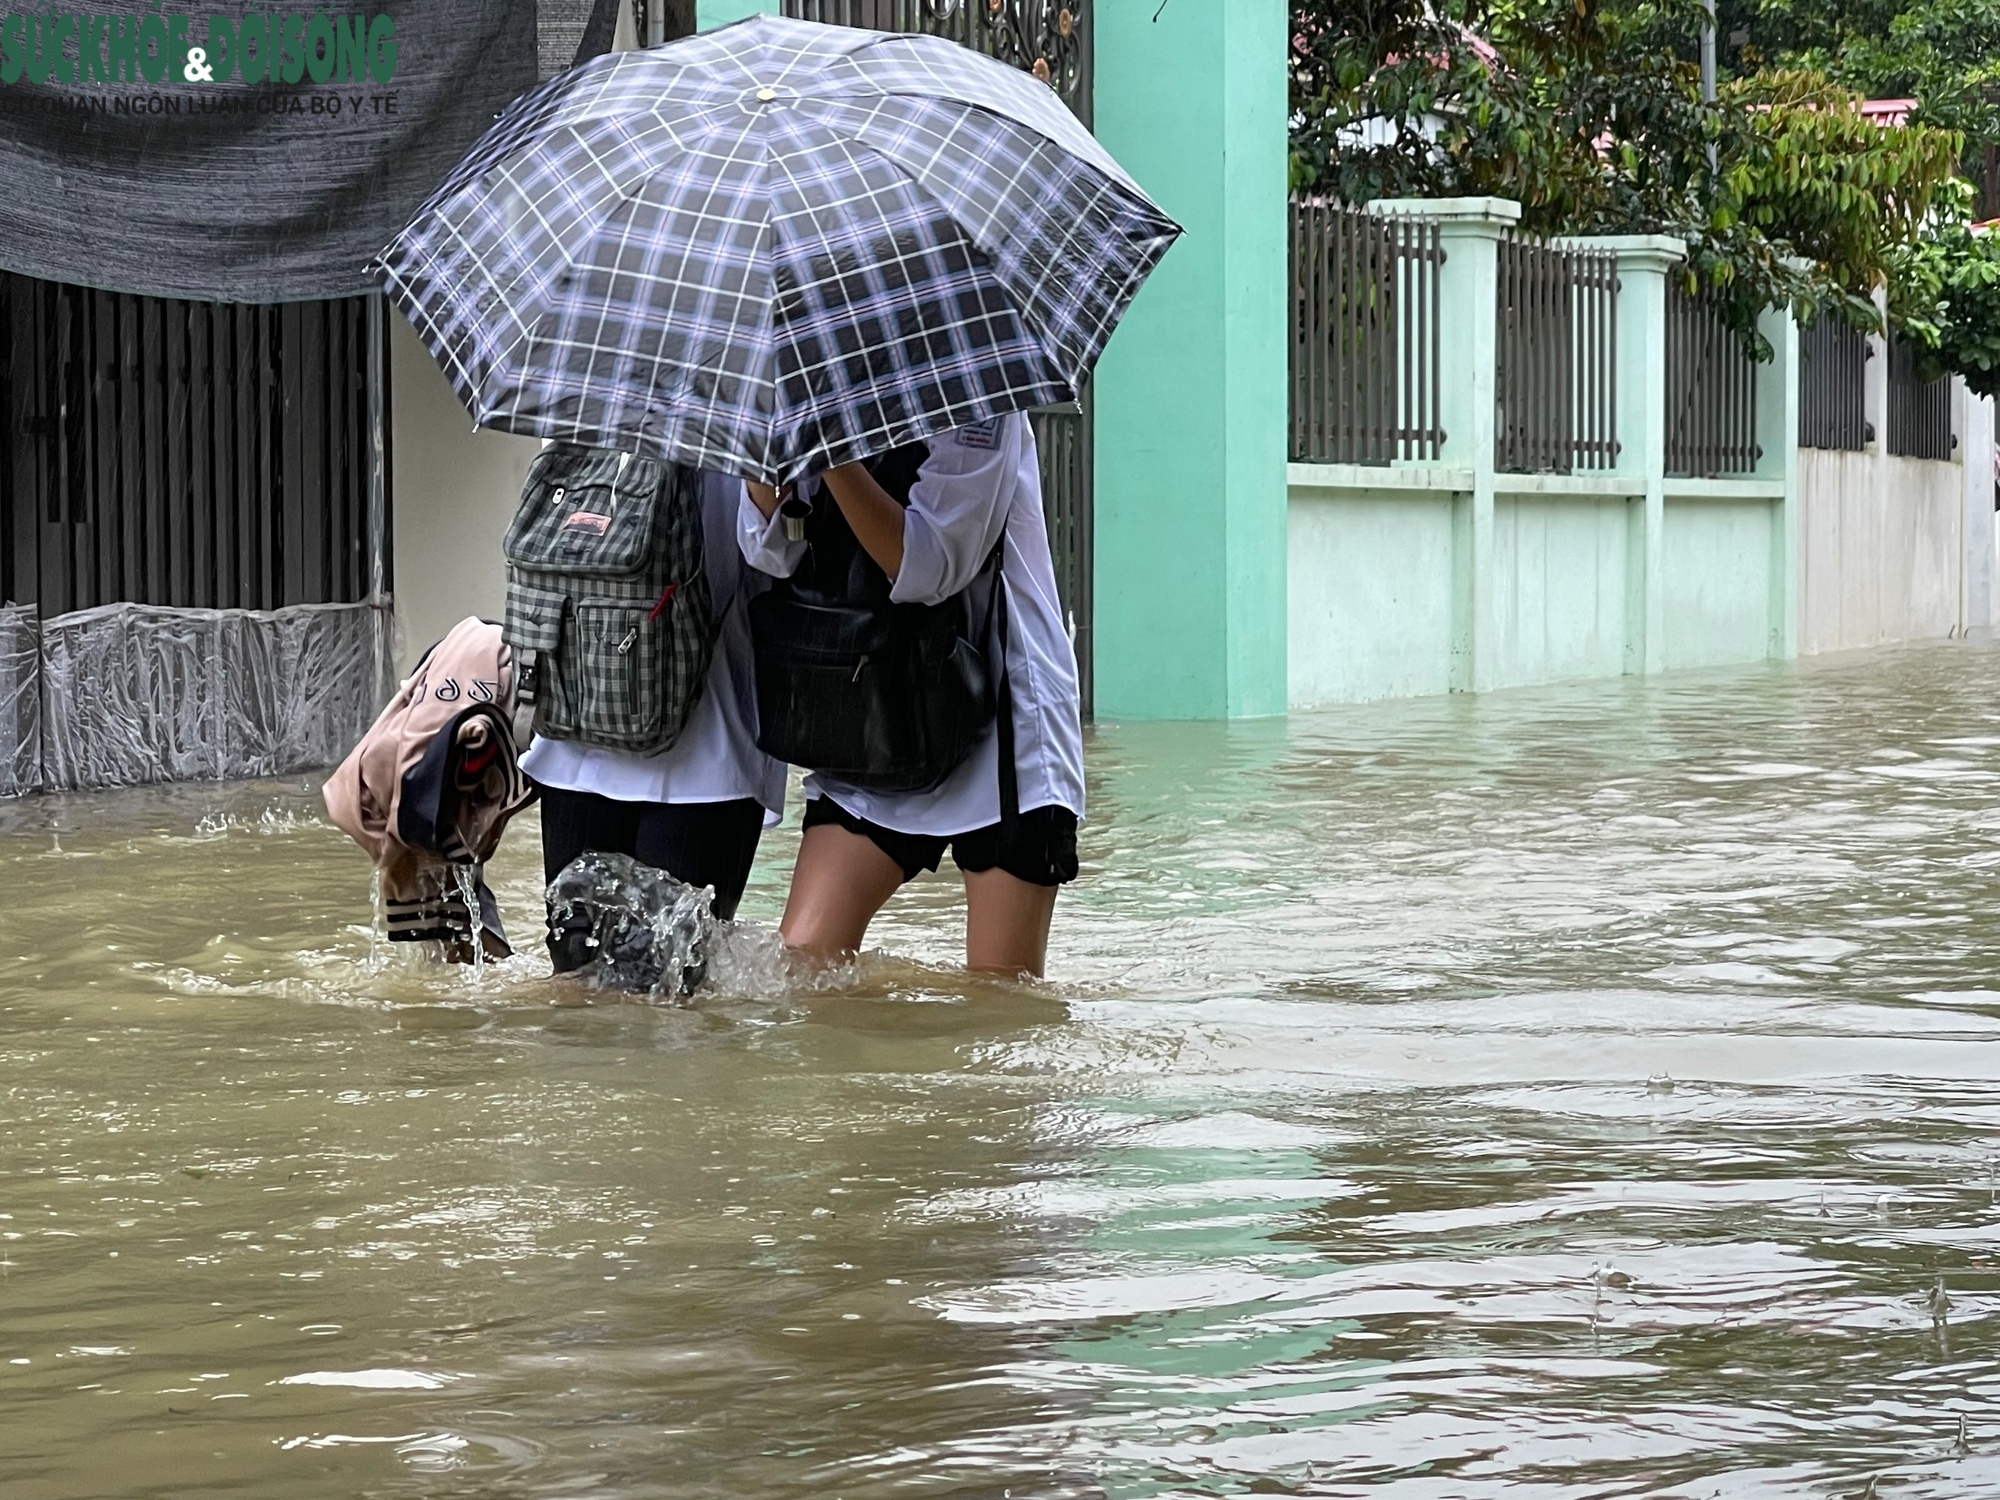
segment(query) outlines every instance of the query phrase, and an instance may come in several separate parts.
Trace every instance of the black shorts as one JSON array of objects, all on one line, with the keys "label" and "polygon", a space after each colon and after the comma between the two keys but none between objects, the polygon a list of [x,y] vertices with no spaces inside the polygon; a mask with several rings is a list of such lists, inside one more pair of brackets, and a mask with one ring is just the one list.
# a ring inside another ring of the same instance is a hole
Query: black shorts
[{"label": "black shorts", "polygon": [[896,831],[853,815],[825,795],[808,800],[803,822],[804,829],[830,823],[871,840],[899,866],[906,882],[923,870],[936,871],[948,846],[959,869],[970,874],[998,868],[1027,883],[1045,887],[1061,886],[1078,876],[1077,818],[1069,809],[1051,805],[1020,813],[1013,839],[1004,838],[1000,822],[954,837],[913,834]]}]

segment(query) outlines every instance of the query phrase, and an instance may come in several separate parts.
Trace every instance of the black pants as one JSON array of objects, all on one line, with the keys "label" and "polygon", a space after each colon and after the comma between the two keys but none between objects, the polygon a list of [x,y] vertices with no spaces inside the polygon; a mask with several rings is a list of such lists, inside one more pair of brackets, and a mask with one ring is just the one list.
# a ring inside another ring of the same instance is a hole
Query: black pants
[{"label": "black pants", "polygon": [[[665,804],[621,801],[590,793],[548,787],[542,789],[541,816],[545,879],[551,880],[578,855],[588,850],[626,854],[695,887],[713,886],[715,915],[726,920],[733,918],[748,878],[763,825],[764,809],[754,798],[714,803]],[[565,967],[565,954],[552,934],[551,949],[559,970]]]}]

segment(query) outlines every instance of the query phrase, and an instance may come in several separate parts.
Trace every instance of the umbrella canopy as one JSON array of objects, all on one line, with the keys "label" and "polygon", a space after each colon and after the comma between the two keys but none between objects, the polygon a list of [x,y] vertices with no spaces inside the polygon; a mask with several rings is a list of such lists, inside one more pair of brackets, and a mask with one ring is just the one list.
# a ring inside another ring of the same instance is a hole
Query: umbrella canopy
[{"label": "umbrella canopy", "polygon": [[381,278],[480,426],[660,454],[696,466],[780,482],[1006,412],[1074,399],[1137,288],[1180,232],[1039,80],[951,42],[762,16],[667,46],[600,57],[517,99],[378,259]]}]

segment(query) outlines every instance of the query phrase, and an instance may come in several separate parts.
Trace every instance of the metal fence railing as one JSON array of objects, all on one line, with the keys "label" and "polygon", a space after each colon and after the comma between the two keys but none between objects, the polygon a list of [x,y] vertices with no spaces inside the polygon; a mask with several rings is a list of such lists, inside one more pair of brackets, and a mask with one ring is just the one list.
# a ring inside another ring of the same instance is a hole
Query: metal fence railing
[{"label": "metal fence railing", "polygon": [[1093,23],[1090,0],[783,0],[783,14],[795,18],[892,32],[937,34],[1031,72],[1055,89],[1086,126],[1092,125],[1091,92]]},{"label": "metal fence railing", "polygon": [[1892,455],[1949,461],[1957,444],[1952,429],[1949,377],[1926,381],[1919,378],[1917,349],[1892,331],[1889,342],[1888,417],[1888,450]]},{"label": "metal fence railing", "polygon": [[1741,336],[1727,325],[1721,310],[1710,298],[1690,294],[1672,277],[1667,286],[1665,342],[1666,437],[1665,470],[1670,475],[1706,478],[1754,473],[1763,452],[1757,442],[1757,362]]},{"label": "metal fence railing", "polygon": [[1030,414],[1039,456],[1045,522],[1050,540],[1058,594],[1078,661],[1086,703],[1090,702],[1090,676],[1093,657],[1093,513],[1089,500],[1091,493],[1093,427],[1075,407],[1036,410]]},{"label": "metal fence railing", "polygon": [[1799,446],[1828,450],[1861,451],[1874,436],[1866,417],[1866,364],[1872,353],[1865,333],[1831,316],[1822,316],[1800,329],[1799,416]]},{"label": "metal fence railing", "polygon": [[1294,201],[1290,207],[1292,334],[1290,357],[1290,455],[1296,461],[1377,464],[1438,457],[1443,440],[1439,395],[1440,343],[1439,271],[1445,258],[1438,222],[1411,217],[1375,215],[1328,203]]},{"label": "metal fence railing", "polygon": [[1613,467],[1618,454],[1617,421],[1616,257],[1612,252],[1569,248],[1508,236],[1497,247],[1496,467],[1504,471],[1561,473]]}]

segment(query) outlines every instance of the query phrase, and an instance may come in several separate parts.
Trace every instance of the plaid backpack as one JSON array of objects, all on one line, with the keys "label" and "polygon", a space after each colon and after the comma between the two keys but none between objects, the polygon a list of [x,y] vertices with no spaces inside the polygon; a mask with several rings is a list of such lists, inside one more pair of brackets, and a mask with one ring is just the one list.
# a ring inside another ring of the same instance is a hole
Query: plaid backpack
[{"label": "plaid backpack", "polygon": [[534,702],[537,733],[642,755],[661,752],[674,745],[703,690],[716,634],[704,562],[700,474],[692,469],[626,453],[559,443],[547,448],[531,466],[520,506],[504,541],[508,580],[504,637],[525,663],[522,696]]}]

